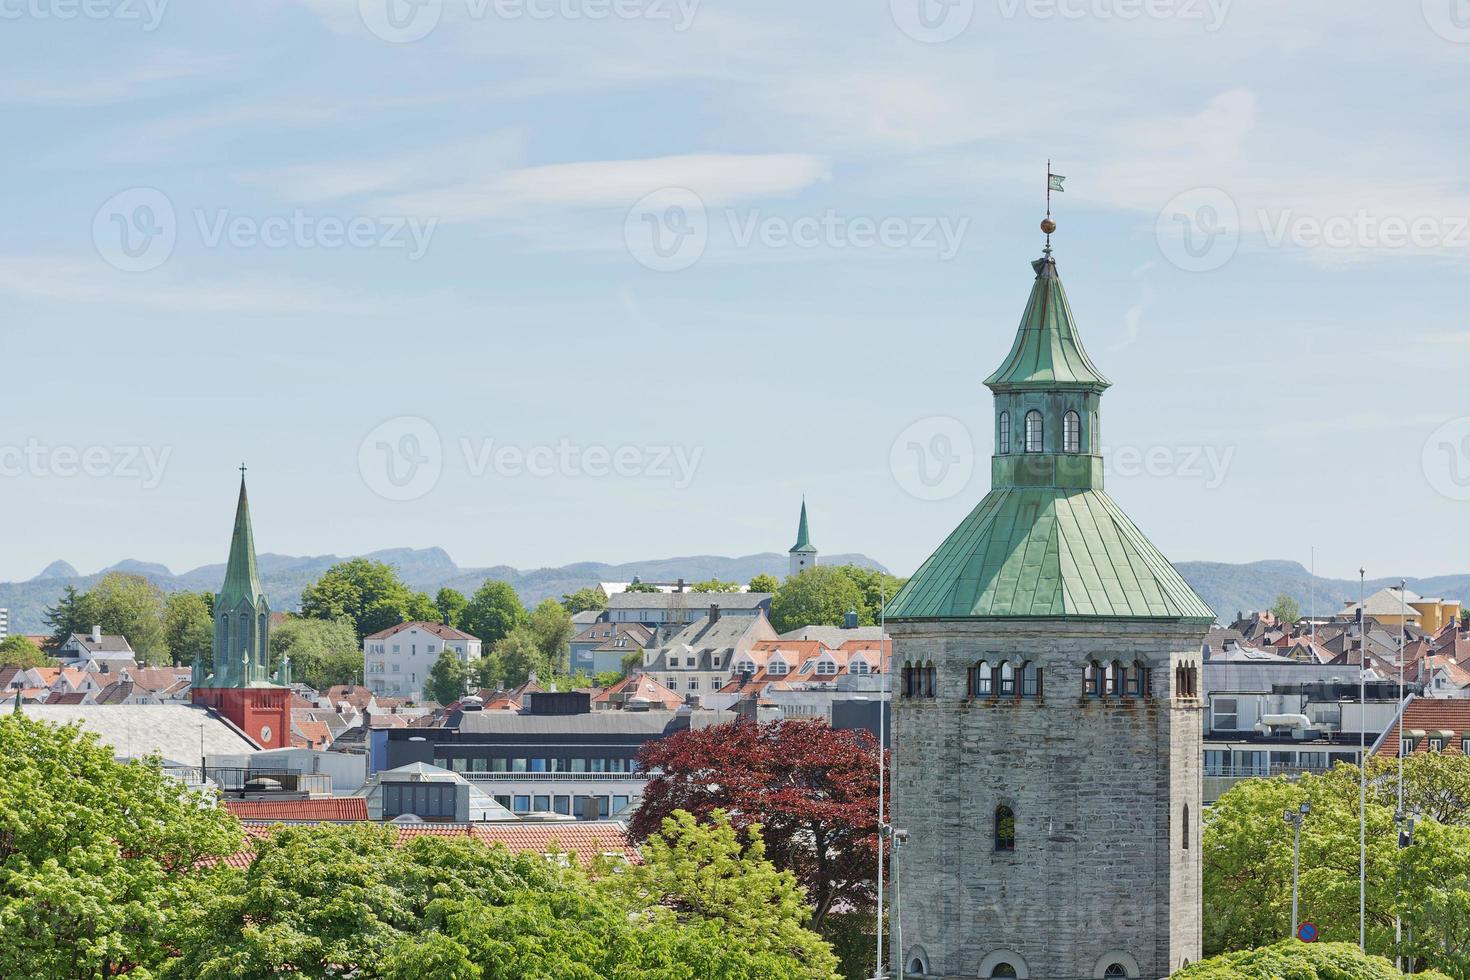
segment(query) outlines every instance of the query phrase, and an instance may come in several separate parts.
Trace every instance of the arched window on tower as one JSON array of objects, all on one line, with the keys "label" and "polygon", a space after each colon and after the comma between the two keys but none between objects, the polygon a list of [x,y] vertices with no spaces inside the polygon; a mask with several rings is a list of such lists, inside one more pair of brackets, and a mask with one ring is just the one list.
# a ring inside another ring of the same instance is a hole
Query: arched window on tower
[{"label": "arched window on tower", "polygon": [[1064,417],[1064,453],[1080,453],[1080,417],[1076,411],[1067,411]]},{"label": "arched window on tower", "polygon": [[969,670],[968,692],[971,697],[989,697],[992,693],[992,678],[990,666],[984,660],[976,662]]},{"label": "arched window on tower", "polygon": [[1000,668],[999,693],[1000,697],[1014,697],[1016,693],[1015,686],[1015,669],[1012,663],[1004,660]]},{"label": "arched window on tower", "polygon": [[1189,806],[1186,802],[1183,806],[1182,817],[1182,849],[1187,851],[1190,847],[1190,810]]},{"label": "arched window on tower", "polygon": [[1044,439],[1043,420],[1040,412],[1033,409],[1027,412],[1024,419],[1025,429],[1025,452],[1030,453],[1038,453],[1043,452]]},{"label": "arched window on tower", "polygon": [[1043,693],[1043,679],[1042,668],[1029,661],[1023,664],[1020,671],[1021,681],[1020,696],[1026,698],[1042,697]]},{"label": "arched window on tower", "polygon": [[1102,696],[1104,690],[1105,672],[1100,662],[1093,660],[1084,667],[1084,696],[1094,698]]},{"label": "arched window on tower", "polygon": [[1015,819],[1013,811],[1007,806],[1003,804],[996,808],[995,815],[995,850],[999,852],[1009,852],[1015,850]]},{"label": "arched window on tower", "polygon": [[1008,963],[1001,963],[994,967],[990,974],[990,978],[1016,978],[1018,975],[1016,968],[1012,965]]},{"label": "arched window on tower", "polygon": [[1121,697],[1125,696],[1127,681],[1127,667],[1122,663],[1114,660],[1109,667],[1110,680],[1108,692],[1110,696]]},{"label": "arched window on tower", "polygon": [[999,416],[998,425],[997,454],[1008,454],[1010,447],[1010,417],[1008,411],[1002,411]]},{"label": "arched window on tower", "polygon": [[1148,669],[1142,661],[1135,661],[1130,672],[1130,681],[1129,694],[1134,697],[1139,698],[1147,696],[1149,688],[1148,679]]}]

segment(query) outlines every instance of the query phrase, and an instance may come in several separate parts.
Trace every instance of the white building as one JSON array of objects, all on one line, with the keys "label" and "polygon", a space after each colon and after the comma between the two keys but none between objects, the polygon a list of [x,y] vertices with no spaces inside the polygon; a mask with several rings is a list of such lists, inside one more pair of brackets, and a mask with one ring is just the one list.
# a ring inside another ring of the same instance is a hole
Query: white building
[{"label": "white building", "polygon": [[365,685],[375,694],[413,698],[421,698],[425,682],[436,660],[446,648],[451,649],[462,663],[472,663],[480,659],[482,652],[482,641],[473,635],[443,624],[424,621],[409,621],[364,637]]},{"label": "white building", "polygon": [[9,627],[8,614],[8,609],[4,608],[0,608],[0,641],[5,640],[8,636]]}]

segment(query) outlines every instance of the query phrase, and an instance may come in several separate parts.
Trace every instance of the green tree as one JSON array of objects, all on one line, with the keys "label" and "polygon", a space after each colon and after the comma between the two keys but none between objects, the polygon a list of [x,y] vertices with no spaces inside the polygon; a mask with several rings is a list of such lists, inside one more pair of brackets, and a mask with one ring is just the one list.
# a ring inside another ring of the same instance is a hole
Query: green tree
[{"label": "green tree", "polygon": [[1273,601],[1270,611],[1278,620],[1289,624],[1297,622],[1301,617],[1299,602],[1289,594],[1282,592],[1277,595]]},{"label": "green tree", "polygon": [[858,608],[861,625],[876,625],[885,599],[891,601],[907,580],[875,569],[847,564],[849,565],[836,566],[838,571],[849,578],[861,591],[863,598],[862,604]]},{"label": "green tree", "polygon": [[25,668],[45,667],[54,665],[53,659],[46,655],[44,651],[26,636],[17,634],[8,637],[0,643],[0,666],[9,666]]},{"label": "green tree", "polygon": [[308,618],[335,620],[346,618],[353,623],[359,643],[364,636],[400,622],[415,619],[437,619],[437,611],[428,595],[411,591],[400,579],[396,570],[386,563],[365,558],[353,558],[333,565],[315,582],[302,591],[301,614]]},{"label": "green tree", "polygon": [[165,600],[164,625],[166,643],[172,663],[176,665],[187,665],[200,662],[207,673],[212,670],[213,624],[211,606],[203,593],[180,591],[168,595]]},{"label": "green tree", "polygon": [[452,649],[446,646],[438,657],[428,673],[424,687],[424,694],[426,698],[436,701],[442,705],[447,705],[459,699],[465,692],[469,674],[469,670]]},{"label": "green tree", "polygon": [[440,588],[434,598],[434,604],[440,616],[440,621],[459,629],[463,612],[468,604],[468,599],[458,590],[448,587]]},{"label": "green tree", "polygon": [[760,573],[753,577],[749,582],[747,587],[749,592],[772,594],[776,593],[780,586],[779,580],[774,576],[764,573]]},{"label": "green tree", "polygon": [[653,585],[641,582],[635,580],[625,587],[624,593],[656,593],[660,591],[659,588]]},{"label": "green tree", "polygon": [[139,662],[151,665],[166,663],[169,655],[164,617],[165,601],[162,591],[145,577],[121,572],[109,572],[87,594],[87,604],[91,606],[104,633],[121,635],[127,638]]},{"label": "green tree", "polygon": [[837,567],[818,565],[806,569],[784,582],[771,602],[770,621],[777,632],[785,632],[809,625],[841,625],[849,610],[861,610],[864,606],[864,594],[850,576]]},{"label": "green tree", "polygon": [[291,677],[319,690],[335,685],[356,683],[363,673],[363,653],[352,624],[348,619],[334,620],[312,619],[290,616],[270,630],[270,657],[272,670],[279,668],[283,658],[289,655]]},{"label": "green tree", "polygon": [[158,759],[129,763],[116,762],[114,749],[74,726],[56,727],[19,715],[0,718],[0,914],[6,940],[0,947],[0,976],[101,978],[123,974],[146,978],[182,944],[183,917],[213,896],[232,873],[217,860],[238,851],[243,842],[236,819],[162,772]]},{"label": "green tree", "polygon": [[571,614],[555,599],[546,598],[529,614],[528,625],[546,662],[554,674],[565,674],[569,669],[569,644],[573,634]]},{"label": "green tree", "polygon": [[51,631],[51,639],[48,645],[54,649],[65,643],[73,633],[88,633],[92,626],[101,623],[94,603],[86,593],[80,592],[72,585],[67,585],[55,605],[47,607],[44,618]]},{"label": "green tree", "polygon": [[746,950],[771,955],[792,955],[802,967],[790,976],[831,978],[838,964],[828,944],[805,927],[811,915],[804,892],[791,872],[777,870],[766,857],[766,848],[759,823],[737,832],[725,811],[715,811],[706,825],[682,809],[665,818],[660,832],[649,837],[642,850],[645,863],[602,878],[602,887],[626,907],[667,911],[680,923],[715,922],[731,942]]},{"label": "green tree", "polygon": [[716,578],[693,583],[689,589],[695,593],[737,593],[742,590],[738,582],[724,581]]},{"label": "green tree", "polygon": [[606,597],[599,589],[588,587],[562,596],[562,603],[567,612],[574,615],[579,612],[588,611],[600,611],[606,607]]},{"label": "green tree", "polygon": [[535,635],[528,627],[519,626],[506,636],[495,642],[483,668],[485,673],[480,676],[487,680],[498,681],[508,688],[518,686],[528,680],[531,673],[535,672],[543,681],[550,676],[551,671]]},{"label": "green tree", "polygon": [[527,622],[528,615],[515,590],[508,582],[497,580],[487,580],[472,596],[462,615],[462,629],[480,639],[485,646],[490,646]]},{"label": "green tree", "polygon": [[[1352,942],[1305,944],[1295,940],[1283,940],[1267,947],[1231,952],[1201,961],[1174,973],[1174,980],[1308,980],[1399,980],[1406,976],[1386,958],[1365,954]],[[1432,971],[1415,975],[1432,980],[1449,980],[1443,975]]]}]

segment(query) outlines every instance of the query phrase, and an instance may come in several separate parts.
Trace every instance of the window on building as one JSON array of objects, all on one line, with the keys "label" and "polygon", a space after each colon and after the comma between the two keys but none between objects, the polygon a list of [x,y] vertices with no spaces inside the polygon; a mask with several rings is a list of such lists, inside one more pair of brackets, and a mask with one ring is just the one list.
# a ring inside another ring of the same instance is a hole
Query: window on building
[{"label": "window on building", "polygon": [[1104,689],[1105,675],[1101,664],[1095,660],[1088,663],[1084,668],[1084,696],[1096,698],[1102,696]]},{"label": "window on building", "polygon": [[1226,731],[1239,731],[1238,706],[1238,698],[1217,697],[1212,699],[1212,729]]},{"label": "window on building", "polygon": [[1182,809],[1182,849],[1188,850],[1190,846],[1190,835],[1191,831],[1190,820],[1190,811],[1189,806],[1186,802]]},{"label": "window on building", "polygon": [[1043,697],[1043,669],[1031,662],[1026,662],[1021,668],[1021,696],[1025,698]]},{"label": "window on building", "polygon": [[1103,975],[1104,978],[1125,978],[1129,977],[1129,973],[1126,967],[1120,963],[1112,963],[1105,968]]},{"label": "window on building", "polygon": [[998,424],[997,451],[998,454],[1007,454],[1009,451],[1010,439],[1010,417],[1008,412],[1004,411],[1000,413]]},{"label": "window on building", "polygon": [[694,691],[699,689],[699,682],[698,678],[690,678],[688,682],[688,690]]},{"label": "window on building", "polygon": [[1122,663],[1115,661],[1109,665],[1109,685],[1108,690],[1110,695],[1116,697],[1123,697],[1127,687],[1127,669]]},{"label": "window on building", "polygon": [[837,664],[829,660],[817,661],[815,673],[819,675],[835,675],[838,671]]},{"label": "window on building", "polygon": [[1148,675],[1148,669],[1142,661],[1135,661],[1130,676],[1130,683],[1129,694],[1134,697],[1141,698],[1147,696],[1149,691]]},{"label": "window on building", "polygon": [[1039,411],[1032,410],[1027,412],[1024,418],[1025,430],[1025,452],[1030,453],[1042,453],[1044,443],[1043,420]]},{"label": "window on building", "polygon": [[989,697],[993,692],[991,667],[983,660],[977,662],[968,670],[967,689],[968,695],[972,697]]},{"label": "window on building", "polygon": [[1000,665],[999,692],[1000,697],[1015,697],[1015,669],[1012,663],[1005,661]]},{"label": "window on building", "polygon": [[771,676],[785,676],[789,671],[789,666],[783,661],[778,659],[774,659],[768,664],[767,671]]},{"label": "window on building", "polygon": [[1443,752],[1445,747],[1445,739],[1437,736],[1431,736],[1429,739],[1429,749],[1433,752]]},{"label": "window on building", "polygon": [[903,696],[914,698],[934,698],[936,694],[936,671],[932,662],[925,664],[904,664],[902,675],[902,686]]},{"label": "window on building", "polygon": [[993,968],[990,974],[990,978],[1014,978],[1018,977],[1018,973],[1016,969],[1012,964],[1006,963],[1000,963]]},{"label": "window on building", "polygon": [[1007,806],[1002,804],[996,808],[994,833],[995,837],[995,850],[1008,852],[1015,850],[1015,819],[1013,811]]},{"label": "window on building", "polygon": [[1080,419],[1076,411],[1067,411],[1064,416],[1064,452],[1071,453],[1080,453]]}]

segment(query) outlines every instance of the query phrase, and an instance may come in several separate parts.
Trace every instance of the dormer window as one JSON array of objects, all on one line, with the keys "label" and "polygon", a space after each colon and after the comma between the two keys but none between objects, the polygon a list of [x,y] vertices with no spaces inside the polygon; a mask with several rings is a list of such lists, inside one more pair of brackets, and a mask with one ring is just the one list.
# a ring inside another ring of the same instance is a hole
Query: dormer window
[{"label": "dormer window", "polygon": [[1000,455],[1009,453],[1010,438],[1010,419],[1008,411],[1001,411],[998,422],[998,432],[997,451]]},{"label": "dormer window", "polygon": [[1039,453],[1043,451],[1043,421],[1040,411],[1032,410],[1027,412],[1024,419],[1025,429],[1025,452],[1030,453]]},{"label": "dormer window", "polygon": [[835,675],[837,672],[837,666],[835,662],[828,660],[823,660],[816,663],[816,674],[821,675]]},{"label": "dormer window", "polygon": [[783,676],[787,674],[789,670],[788,666],[783,660],[775,659],[768,664],[767,671],[770,676]]},{"label": "dormer window", "polygon": [[1080,417],[1076,411],[1067,411],[1064,417],[1064,453],[1080,453]]}]

